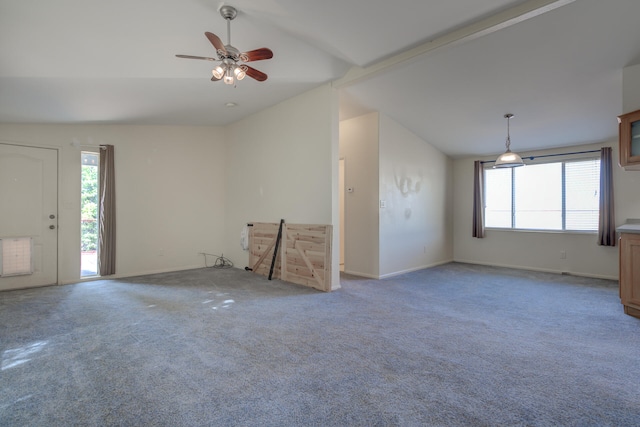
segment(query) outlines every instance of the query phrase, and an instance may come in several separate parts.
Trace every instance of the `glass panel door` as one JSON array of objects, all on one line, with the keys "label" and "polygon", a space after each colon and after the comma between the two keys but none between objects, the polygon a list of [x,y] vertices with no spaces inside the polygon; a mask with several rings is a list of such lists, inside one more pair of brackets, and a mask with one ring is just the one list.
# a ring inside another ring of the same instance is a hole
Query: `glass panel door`
[{"label": "glass panel door", "polygon": [[636,121],[631,123],[631,145],[630,150],[631,156],[640,156],[640,121]]},{"label": "glass panel door", "polygon": [[99,275],[97,264],[98,256],[98,210],[99,202],[98,198],[99,168],[99,153],[87,152],[82,152],[82,177],[81,181],[82,185],[81,202],[81,277],[95,276]]}]

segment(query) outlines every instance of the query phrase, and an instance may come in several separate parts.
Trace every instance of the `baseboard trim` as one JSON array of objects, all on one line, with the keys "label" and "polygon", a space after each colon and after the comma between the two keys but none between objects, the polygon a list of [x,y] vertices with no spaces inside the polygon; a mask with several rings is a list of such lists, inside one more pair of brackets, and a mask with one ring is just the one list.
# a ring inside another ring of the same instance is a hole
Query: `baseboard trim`
[{"label": "baseboard trim", "polygon": [[82,278],[74,281],[66,281],[59,283],[63,285],[103,280],[115,280],[148,275],[167,273],[199,269],[208,268],[201,266],[190,266],[178,268],[168,269],[149,270],[147,271],[131,273],[121,274],[117,273],[113,275],[103,276],[94,276]]},{"label": "baseboard trim", "polygon": [[[453,262],[494,267],[507,268],[528,271],[542,272],[556,274],[563,274],[582,277],[618,281],[620,277],[578,272],[570,272],[559,270],[506,264],[482,262],[468,260],[450,259],[412,268],[377,276],[375,275],[345,269],[344,273],[370,279],[379,280],[401,275],[446,264]],[[166,269],[150,270],[126,274],[119,274],[107,276],[98,276],[83,278],[73,281],[67,281],[59,282],[58,285],[63,285],[102,280],[114,280],[147,275],[167,273],[206,268],[201,266],[191,266],[175,269]],[[331,288],[334,290],[339,288]]]},{"label": "baseboard trim", "polygon": [[383,279],[392,277],[413,272],[430,268],[446,264],[453,262],[451,258],[450,260],[439,261],[431,264],[421,266],[403,270],[395,272],[385,274],[380,276],[379,279]]},{"label": "baseboard trim", "polygon": [[355,271],[349,270],[344,270],[343,273],[356,276],[372,279],[379,279],[379,277],[374,275],[369,274]]},{"label": "baseboard trim", "polygon": [[395,272],[387,273],[383,275],[375,275],[349,270],[345,270],[344,273],[371,279],[379,280],[405,274],[412,272],[430,268],[450,263],[455,261],[452,258],[447,260],[439,261],[433,263],[415,267]]},{"label": "baseboard trim", "polygon": [[506,264],[492,263],[457,259],[452,262],[488,266],[493,267],[508,268],[527,271],[543,272],[547,273],[571,275],[574,276],[590,278],[619,281],[619,277],[617,276],[599,275],[590,273],[574,272],[570,272],[561,270],[540,268],[535,267],[514,265]]}]

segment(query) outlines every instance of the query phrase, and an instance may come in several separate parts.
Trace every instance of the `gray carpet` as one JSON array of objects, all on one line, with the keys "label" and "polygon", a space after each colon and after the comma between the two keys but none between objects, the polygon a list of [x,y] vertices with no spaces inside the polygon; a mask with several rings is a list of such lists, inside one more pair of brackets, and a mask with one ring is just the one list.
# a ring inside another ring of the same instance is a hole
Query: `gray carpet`
[{"label": "gray carpet", "polygon": [[380,281],[343,276],[342,289],[327,294],[257,276],[241,270],[204,269],[133,278],[0,293],[0,425],[64,426],[68,425],[239,426],[404,426],[423,425],[446,426],[640,426],[640,320],[622,314],[616,282],[452,263]]}]

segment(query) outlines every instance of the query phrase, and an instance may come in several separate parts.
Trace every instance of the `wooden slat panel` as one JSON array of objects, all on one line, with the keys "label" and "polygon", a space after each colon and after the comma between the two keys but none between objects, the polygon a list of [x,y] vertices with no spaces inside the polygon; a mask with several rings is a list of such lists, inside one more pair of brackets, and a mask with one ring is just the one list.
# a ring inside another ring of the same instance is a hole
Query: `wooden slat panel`
[{"label": "wooden slat panel", "polygon": [[297,240],[319,241],[325,241],[326,237],[326,236],[319,235],[315,235],[315,232],[310,234],[310,233],[303,232],[301,231],[297,231],[297,232],[290,233],[294,235],[297,237]]},{"label": "wooden slat panel", "polygon": [[323,241],[325,240],[325,236],[324,232],[317,231],[299,230],[294,230],[288,229],[290,236],[294,236],[298,237],[302,239]]},{"label": "wooden slat panel", "polygon": [[[287,260],[287,267],[291,268],[306,269],[311,270],[304,260],[304,259],[300,258],[295,260],[297,261],[296,262],[292,262],[289,260]],[[324,263],[318,262],[312,262],[311,267],[317,271],[323,271],[325,266],[324,267]]]},{"label": "wooden slat panel", "polygon": [[[304,262],[300,256],[297,250],[293,248],[287,248],[287,264],[300,265],[304,265]],[[306,254],[308,259],[311,261],[314,266],[323,267],[325,258],[323,252],[322,254],[315,252],[307,252]]]},{"label": "wooden slat panel", "polygon": [[[272,260],[279,224],[265,223],[253,223],[253,226],[249,227],[249,267],[257,274],[268,276]],[[279,262],[277,258],[274,270],[273,278],[278,278],[280,273]]]},{"label": "wooden slat panel", "polygon": [[332,252],[333,248],[332,243],[333,230],[331,225],[325,227],[325,235],[328,236],[325,243],[324,271],[324,276],[325,278],[324,283],[325,287],[324,291],[329,292],[332,290],[332,273],[331,269],[332,263]]},{"label": "wooden slat panel", "polygon": [[[275,278],[325,291],[331,291],[331,276],[332,226],[328,225],[306,224],[285,224],[283,226],[281,245],[279,249],[273,276]],[[253,223],[253,227],[249,228],[249,238],[250,246],[249,263],[257,274],[268,276],[279,225],[275,223]]]},{"label": "wooden slat panel", "polygon": [[266,244],[266,245],[270,244],[273,240],[273,235],[253,235],[253,240],[255,244]]},{"label": "wooden slat panel", "polygon": [[307,267],[311,272],[313,277],[318,281],[318,285],[319,285],[321,289],[324,285],[323,281],[320,278],[318,272],[314,267],[306,256],[306,255],[303,249],[297,248],[297,249],[301,256]]},{"label": "wooden slat panel", "polygon": [[287,269],[287,275],[291,274],[295,274],[313,280],[314,277],[319,277],[323,282],[325,275],[324,270],[316,270],[317,274],[318,275],[314,275],[308,268],[304,267],[293,266],[289,265]]},{"label": "wooden slat panel", "polygon": [[[325,252],[325,245],[301,240],[296,240],[295,243],[295,247],[301,249],[305,251],[310,251],[319,253],[324,254]],[[294,246],[290,246],[288,247],[292,247]]]},{"label": "wooden slat panel", "polygon": [[298,284],[316,289],[324,291],[326,290],[324,286],[323,287],[319,287],[318,283],[313,279],[312,278],[308,278],[291,273],[288,273],[289,281],[289,282]]}]

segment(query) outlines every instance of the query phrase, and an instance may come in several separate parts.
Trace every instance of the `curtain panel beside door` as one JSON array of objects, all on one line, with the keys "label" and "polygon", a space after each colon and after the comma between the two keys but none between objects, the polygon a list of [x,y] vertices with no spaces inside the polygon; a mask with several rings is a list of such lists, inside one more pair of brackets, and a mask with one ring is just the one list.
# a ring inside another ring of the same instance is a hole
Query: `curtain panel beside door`
[{"label": "curtain panel beside door", "polygon": [[100,276],[113,275],[116,271],[116,247],[115,243],[116,229],[116,222],[115,211],[116,207],[115,198],[114,152],[114,145],[101,145],[99,181],[99,255],[98,263],[99,271]]}]

